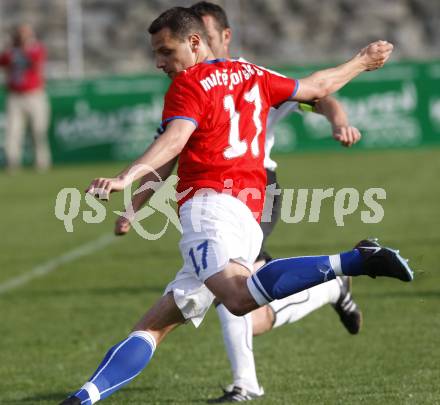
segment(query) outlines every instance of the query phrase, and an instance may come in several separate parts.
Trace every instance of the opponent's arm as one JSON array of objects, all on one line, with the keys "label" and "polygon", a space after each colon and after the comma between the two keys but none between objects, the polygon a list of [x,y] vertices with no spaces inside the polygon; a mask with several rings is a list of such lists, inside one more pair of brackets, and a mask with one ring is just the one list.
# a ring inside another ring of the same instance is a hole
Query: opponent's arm
[{"label": "opponent's arm", "polygon": [[142,156],[135,161],[124,170],[116,177],[112,178],[95,178],[85,191],[101,199],[108,199],[111,192],[121,191],[127,186],[145,175],[153,172],[153,170],[157,170],[178,156],[186,144],[189,138],[196,128],[196,124],[191,121],[183,119],[175,119],[168,124],[164,133],[149,146]]},{"label": "opponent's arm", "polygon": [[355,77],[364,71],[368,71],[377,69],[383,66],[390,56],[393,49],[393,45],[385,41],[376,41],[364,48],[355,56],[349,61],[334,68],[325,69],[314,73],[302,79],[298,80],[298,89],[295,95],[291,96],[291,100],[300,101],[311,101],[323,98],[335,92],[341,88]]},{"label": "opponent's arm", "polygon": [[349,125],[348,117],[341,103],[333,97],[329,96],[319,100],[314,104],[313,111],[326,117],[332,127],[333,138],[338,141],[344,146],[349,147],[356,143],[361,139],[361,135],[358,129]]},{"label": "opponent's arm", "polygon": [[[131,204],[133,209],[133,214],[139,211],[150,198],[154,194],[154,190],[152,188],[148,188],[137,194],[133,195],[131,200]],[[115,223],[114,233],[117,235],[125,235],[131,228],[131,222],[133,218],[128,217],[126,211],[125,214],[118,217]],[[176,157],[161,167],[156,171],[159,176],[159,180],[164,181],[172,174],[178,158]],[[154,182],[158,180],[157,176],[153,173],[149,173],[144,176],[140,181],[139,188],[143,185],[150,181]]]}]

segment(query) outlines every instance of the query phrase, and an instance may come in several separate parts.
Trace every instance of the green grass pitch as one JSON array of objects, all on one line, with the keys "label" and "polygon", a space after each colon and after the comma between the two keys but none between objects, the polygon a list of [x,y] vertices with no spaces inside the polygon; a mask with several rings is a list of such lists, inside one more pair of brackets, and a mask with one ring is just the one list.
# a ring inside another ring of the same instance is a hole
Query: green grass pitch
[{"label": "green grass pitch", "polygon": [[[440,149],[411,151],[315,153],[279,157],[279,180],[284,187],[305,188],[354,187],[361,191],[371,187],[383,187],[387,193],[384,220],[379,224],[363,224],[359,214],[364,205],[346,219],[344,228],[336,226],[333,216],[333,200],[324,201],[319,223],[279,224],[268,244],[274,256],[286,256],[334,253],[348,249],[365,236],[378,236],[383,243],[398,247],[416,271],[414,283],[407,284],[392,280],[354,279],[354,295],[364,312],[364,326],[359,336],[351,336],[344,330],[332,308],[327,306],[301,321],[255,339],[254,349],[260,380],[266,391],[265,399],[257,402],[263,404],[440,404],[440,272]],[[95,369],[108,347],[125,337],[136,320],[158,297],[181,264],[177,243],[179,234],[171,227],[163,238],[149,242],[132,233],[91,254],[60,265],[51,273],[0,294],[0,405],[55,404],[83,384]],[[12,177],[1,172],[1,230],[0,285],[107,233],[111,233],[116,216],[110,211],[121,208],[121,196],[114,196],[108,205],[107,218],[102,224],[85,224],[79,216],[74,222],[74,233],[68,233],[54,214],[55,197],[62,187],[76,187],[82,191],[93,177],[114,175],[123,165],[60,166],[45,176],[26,171]],[[180,328],[159,348],[148,368],[132,383],[104,402],[109,404],[197,404],[220,394],[219,386],[230,383],[231,378],[215,310],[210,310],[205,321],[197,331],[190,324]],[[144,224],[151,229],[160,229],[163,218],[158,215]]]}]

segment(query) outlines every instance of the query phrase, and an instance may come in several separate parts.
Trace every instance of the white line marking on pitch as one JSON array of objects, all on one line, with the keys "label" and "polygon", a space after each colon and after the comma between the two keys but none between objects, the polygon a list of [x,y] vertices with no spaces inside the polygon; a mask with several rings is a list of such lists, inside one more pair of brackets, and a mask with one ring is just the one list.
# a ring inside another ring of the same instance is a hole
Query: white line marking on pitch
[{"label": "white line marking on pitch", "polygon": [[0,284],[0,295],[8,291],[21,286],[36,278],[44,276],[55,270],[60,266],[95,252],[115,241],[117,237],[111,234],[105,234],[99,238],[78,247],[64,254],[35,267],[27,272]]}]

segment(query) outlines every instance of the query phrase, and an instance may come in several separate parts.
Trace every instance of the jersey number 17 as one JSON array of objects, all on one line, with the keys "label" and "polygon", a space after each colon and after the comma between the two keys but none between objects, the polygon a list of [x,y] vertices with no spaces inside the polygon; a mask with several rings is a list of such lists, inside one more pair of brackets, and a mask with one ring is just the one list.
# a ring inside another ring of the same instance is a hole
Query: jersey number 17
[{"label": "jersey number 17", "polygon": [[[226,159],[231,159],[239,157],[245,154],[248,149],[248,144],[246,140],[240,140],[239,131],[239,127],[240,113],[236,111],[234,99],[232,95],[226,95],[224,98],[224,108],[230,113],[230,119],[229,146],[224,150],[223,154]],[[253,121],[255,125],[256,131],[255,135],[251,143],[251,152],[254,157],[258,157],[259,153],[259,147],[258,138],[262,130],[262,124],[260,114],[261,114],[262,106],[259,88],[258,84],[255,84],[249,92],[245,93],[244,97],[245,101],[254,105]]]}]

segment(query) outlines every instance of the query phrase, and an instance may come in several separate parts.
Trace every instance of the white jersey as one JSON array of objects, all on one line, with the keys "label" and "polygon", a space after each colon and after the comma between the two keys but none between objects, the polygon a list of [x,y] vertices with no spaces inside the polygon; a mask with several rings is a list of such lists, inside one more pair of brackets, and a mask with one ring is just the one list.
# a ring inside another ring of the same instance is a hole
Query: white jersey
[{"label": "white jersey", "polygon": [[295,112],[300,112],[298,102],[292,101],[288,101],[283,103],[277,108],[272,107],[269,112],[267,123],[265,145],[265,149],[264,168],[273,171],[277,168],[277,163],[271,159],[270,154],[275,142],[275,127],[279,121],[289,114]]},{"label": "white jersey", "polygon": [[[275,142],[275,127],[279,121],[289,114],[295,112],[300,112],[298,102],[292,101],[288,101],[283,103],[277,108],[272,107],[270,109],[267,121],[266,134],[265,145],[265,149],[264,168],[273,171],[277,168],[277,163],[271,159],[270,154]],[[264,68],[278,75],[285,77],[285,76],[271,70]],[[243,58],[241,57],[237,59],[242,62],[248,62]]]}]

